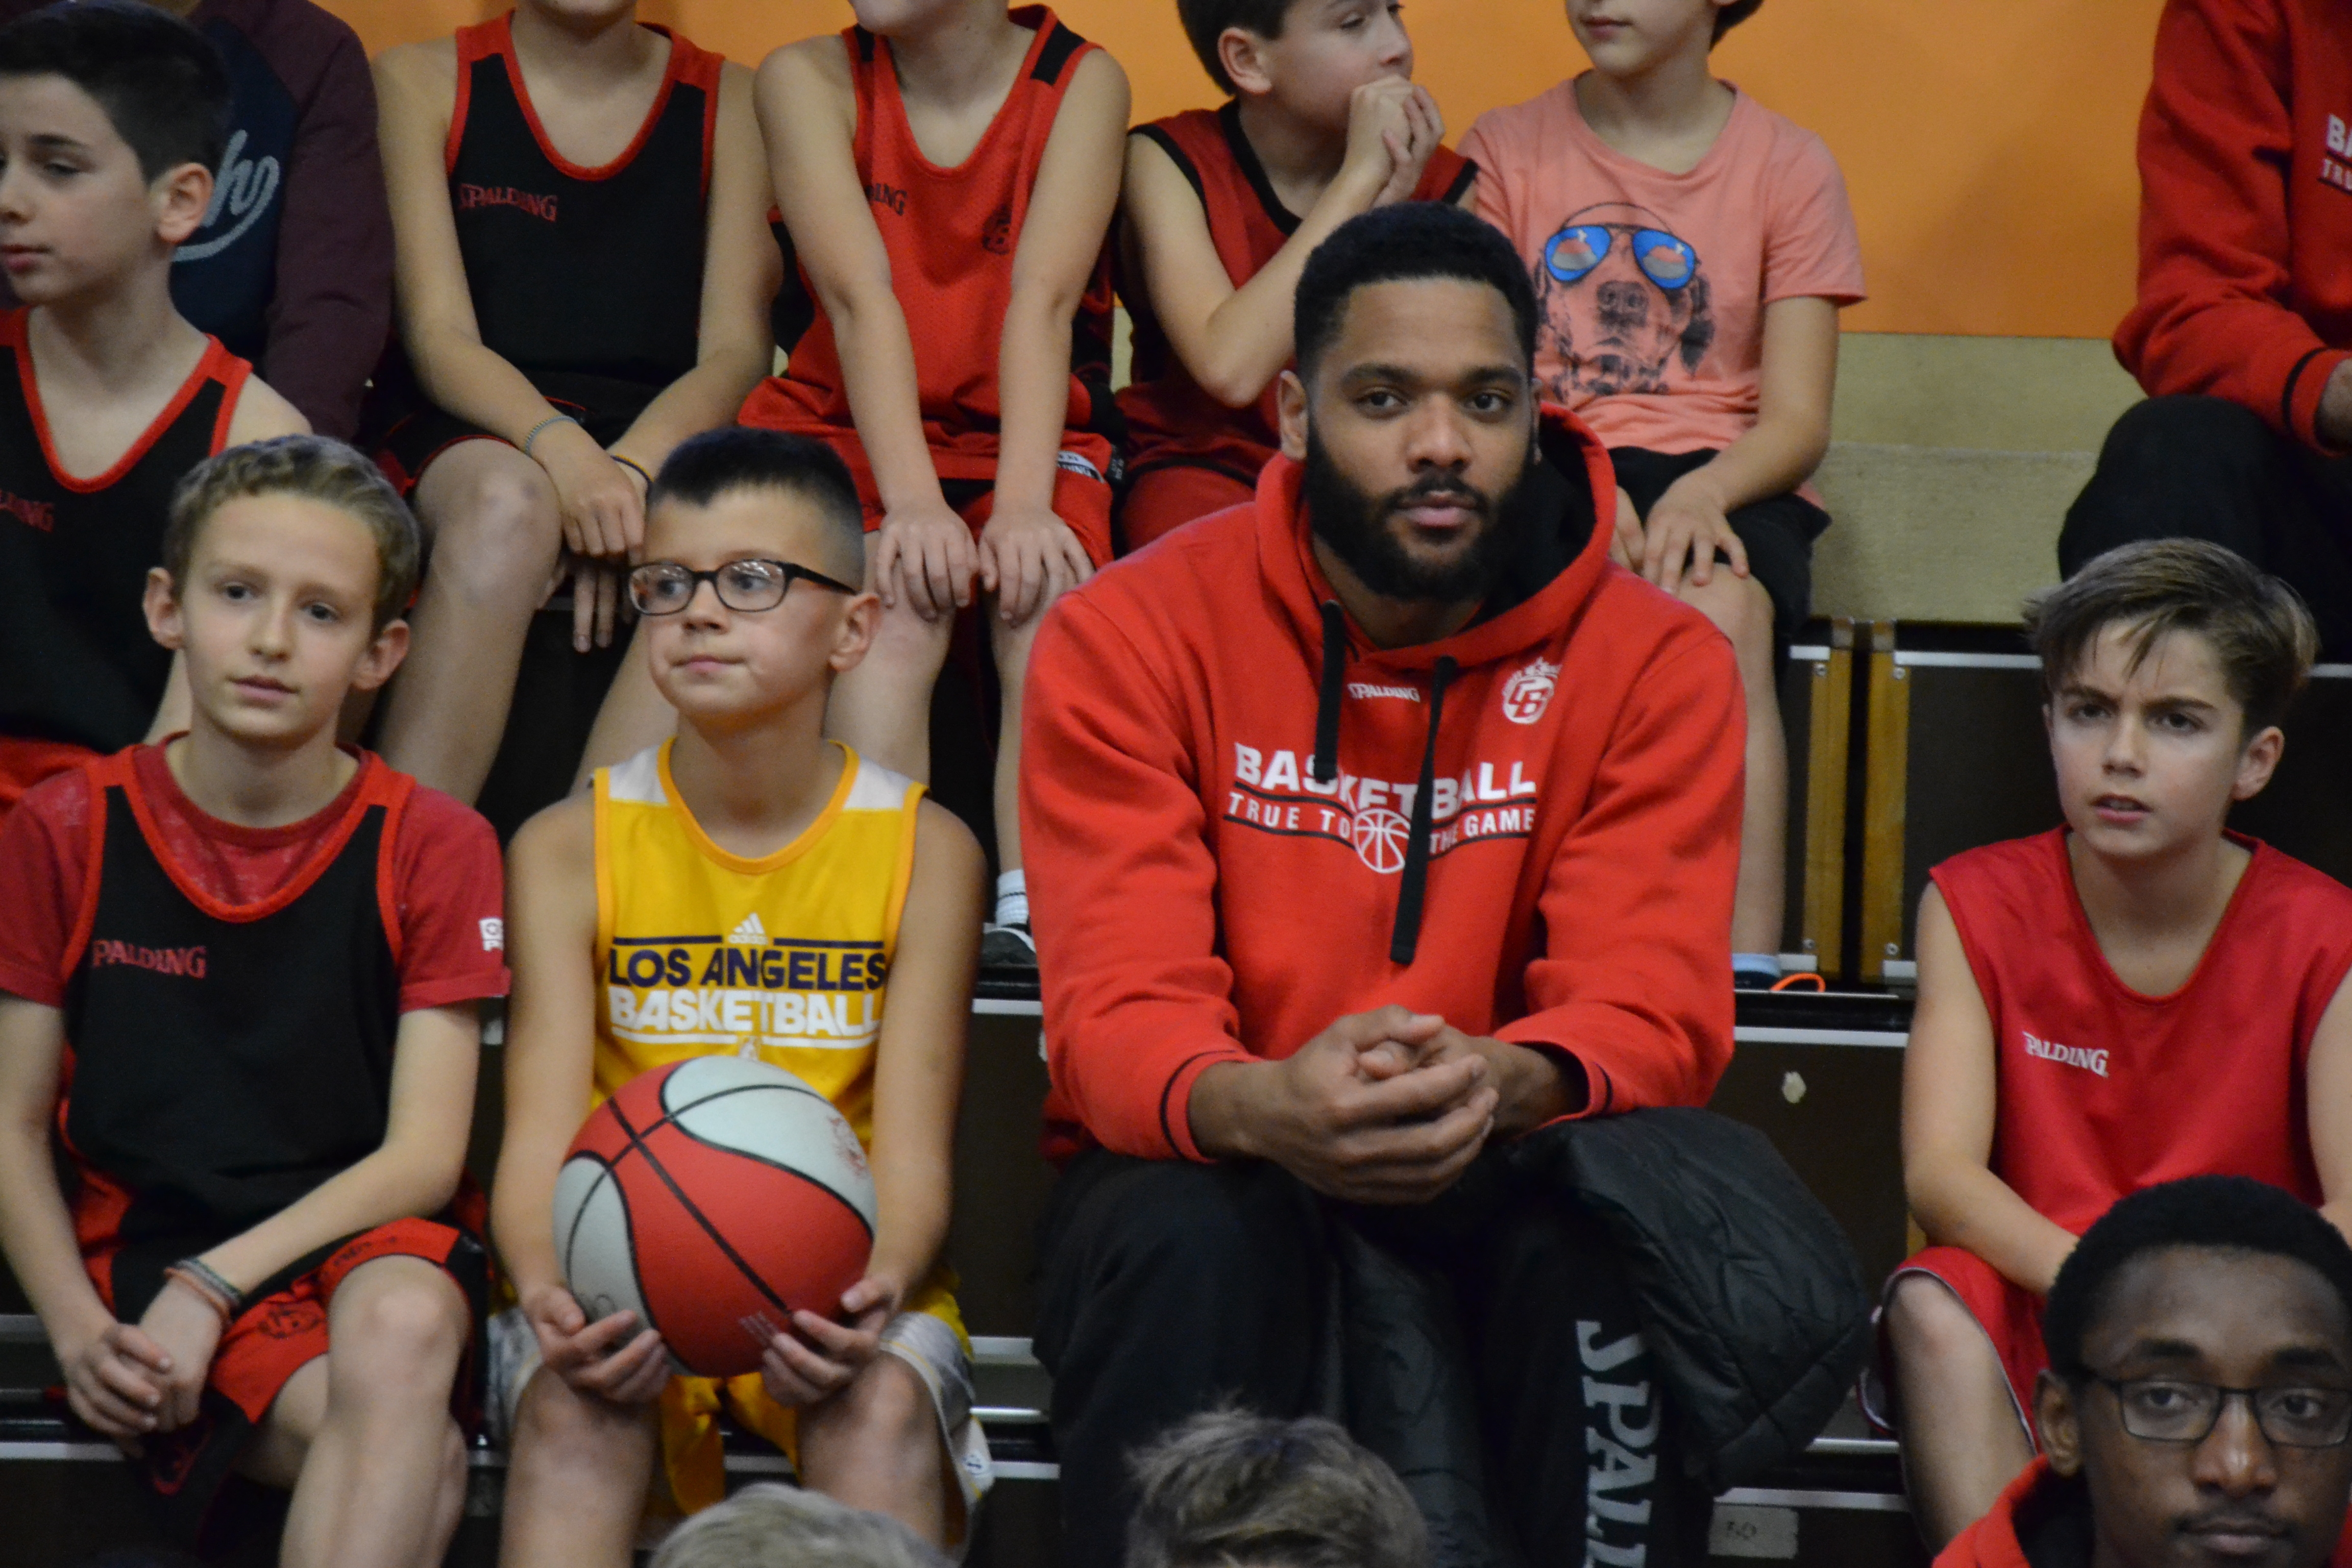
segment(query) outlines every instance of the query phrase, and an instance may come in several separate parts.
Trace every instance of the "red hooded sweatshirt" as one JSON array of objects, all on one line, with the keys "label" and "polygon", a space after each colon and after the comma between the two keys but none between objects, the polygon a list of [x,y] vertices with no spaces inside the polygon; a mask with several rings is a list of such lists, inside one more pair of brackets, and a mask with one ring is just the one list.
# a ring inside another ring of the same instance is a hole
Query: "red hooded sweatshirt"
[{"label": "red hooded sweatshirt", "polygon": [[[2057,1476],[2045,1458],[2038,1457],[2001,1493],[1989,1512],[1956,1537],[1934,1560],[1933,1568],[2090,1568],[2094,1556],[2094,1531],[2087,1494],[2082,1482]],[[2352,1568],[2352,1528],[2347,1528],[2328,1561],[2329,1568]]]},{"label": "red hooded sweatshirt", "polygon": [[2169,0],[2158,25],[2153,84],[2140,122],[2137,156],[2142,180],[2137,302],[2116,333],[2116,354],[2151,395],[2201,394],[2223,397],[2245,406],[2293,438],[2317,447],[2313,423],[2326,382],[2352,348],[2352,56],[2342,0]]},{"label": "red hooded sweatshirt", "polygon": [[1590,1113],[1706,1101],[1732,1050],[1729,924],[1740,826],[1744,710],[1730,645],[1700,614],[1612,563],[1590,500],[1616,489],[1604,449],[1565,412],[1548,410],[1526,552],[1479,622],[1439,643],[1379,651],[1347,617],[1314,559],[1300,506],[1300,466],[1278,457],[1263,470],[1255,501],[1199,521],[1104,571],[1055,608],[1035,643],[1024,698],[1022,833],[1042,973],[1049,1069],[1047,1152],[1062,1158],[1093,1142],[1131,1156],[1201,1158],[1186,1114],[1192,1083],[1212,1064],[1286,1057],[1342,1016],[1392,1003],[1443,1016],[1462,1031],[1567,1052],[1588,1072]]}]

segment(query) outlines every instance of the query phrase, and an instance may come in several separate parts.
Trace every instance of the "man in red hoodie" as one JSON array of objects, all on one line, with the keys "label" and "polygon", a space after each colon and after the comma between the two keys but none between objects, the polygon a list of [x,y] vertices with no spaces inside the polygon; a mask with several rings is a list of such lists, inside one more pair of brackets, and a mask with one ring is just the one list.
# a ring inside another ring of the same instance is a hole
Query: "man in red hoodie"
[{"label": "man in red hoodie", "polygon": [[2110,432],[2093,478],[2068,514],[2058,549],[2065,575],[2114,546],[2149,537],[2200,537],[2223,545],[2294,584],[2310,604],[2331,652],[2352,650],[2352,58],[2341,0],[2168,0],[2158,25],[2153,82],[2138,130],[2142,184],[2138,301],[2115,334],[2116,355],[2149,393]]},{"label": "man in red hoodie", "polygon": [[1564,1118],[1706,1101],[1730,1053],[1729,921],[1740,818],[1742,703],[1729,645],[1699,614],[1610,563],[1592,499],[1615,495],[1605,450],[1568,415],[1538,408],[1530,387],[1535,300],[1508,241],[1463,212],[1404,203],[1351,219],[1309,258],[1296,297],[1297,367],[1280,388],[1282,454],[1266,467],[1255,502],[1200,521],[1066,598],[1041,632],[1025,695],[1024,805],[1051,1070],[1047,1150],[1067,1163],[1048,1219],[1039,1352],[1052,1371],[1068,1561],[1117,1562],[1129,1510],[1125,1455],[1171,1424],[1229,1398],[1287,1417],[1336,1397],[1323,1365],[1338,1254],[1367,1244],[1437,1280],[1461,1331],[1432,1352],[1473,1384],[1499,1532],[1536,1561],[1635,1561],[1687,1522],[1664,1496],[1680,1471],[1657,1451],[1662,1411],[1622,1269],[1591,1223],[1535,1198],[1500,1152],[1510,1141]]},{"label": "man in red hoodie", "polygon": [[1937,1568],[2184,1568],[2227,1563],[2247,1568],[2318,1568],[2337,1546],[2352,1482],[2352,1250],[2325,1217],[2280,1189],[2247,1178],[2207,1176],[2158,1184],[2121,1200],[2086,1231],[2056,1278],[2043,1314],[2052,1366],[2040,1374],[2035,1403],[2045,1450],[1987,1513],[1937,1557]]}]

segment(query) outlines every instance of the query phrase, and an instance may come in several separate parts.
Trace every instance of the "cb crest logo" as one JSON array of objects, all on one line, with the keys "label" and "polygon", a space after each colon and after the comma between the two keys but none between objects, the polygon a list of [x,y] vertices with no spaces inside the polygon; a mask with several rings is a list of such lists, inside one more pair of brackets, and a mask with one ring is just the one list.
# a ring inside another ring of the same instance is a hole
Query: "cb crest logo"
[{"label": "cb crest logo", "polygon": [[1556,689],[1560,667],[1538,658],[1507,679],[1501,691],[1500,705],[1504,717],[1519,725],[1532,725],[1543,716]]}]

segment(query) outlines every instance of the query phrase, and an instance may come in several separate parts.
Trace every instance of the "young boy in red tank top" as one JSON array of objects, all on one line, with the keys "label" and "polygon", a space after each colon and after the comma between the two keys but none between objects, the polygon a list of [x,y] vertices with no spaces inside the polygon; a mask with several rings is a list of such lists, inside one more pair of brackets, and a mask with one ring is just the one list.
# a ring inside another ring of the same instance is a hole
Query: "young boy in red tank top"
[{"label": "young boy in red tank top", "polygon": [[292,1568],[405,1568],[439,1562],[463,1510],[466,1449],[451,1403],[486,1282],[478,1197],[462,1185],[478,1046],[478,1000],[506,992],[498,846],[479,816],[335,741],[345,696],[381,685],[404,653],[419,546],[415,521],[367,458],[324,437],[295,436],[233,449],[194,471],[176,498],[144,605],[155,638],[181,654],[192,703],[188,732],[109,756],[37,786],[0,829],[0,1246],[49,1336],[75,1415],[137,1457],[175,1535],[201,1545],[211,1502],[232,1471],[293,1491],[279,1562]]},{"label": "young boy in red tank top", "polygon": [[1989,1509],[2035,1451],[2025,1415],[2044,1354],[2039,1305],[2079,1235],[2121,1196],[2195,1173],[2244,1175],[2283,1187],[2345,1226],[2352,1184],[2352,890],[2267,846],[2225,830],[2229,807],[2264,788],[2284,745],[2278,721],[2307,675],[2317,644],[2310,615],[2291,590],[2217,545],[2180,539],[2124,547],[2099,558],[2028,612],[2047,690],[2045,711],[2064,826],[1969,852],[1937,867],[1918,919],[1919,994],[1905,1069],[1903,1142],[1907,1199],[1930,1244],[1890,1281],[1885,1318],[1913,1507],[1936,1548]]},{"label": "young boy in red tank top", "polygon": [[0,29],[0,256],[23,307],[0,320],[0,621],[14,634],[0,641],[0,814],[41,778],[187,722],[184,688],[145,631],[138,608],[173,487],[192,466],[225,446],[307,429],[300,415],[176,311],[170,293],[173,250],[205,221],[226,141],[230,84],[214,45],[190,26],[150,6],[56,6]]},{"label": "young boy in red tank top", "polygon": [[[520,0],[511,12],[446,38],[388,50],[376,61],[383,153],[394,220],[400,334],[415,384],[384,438],[383,459],[433,540],[432,563],[415,613],[415,651],[386,698],[380,743],[392,764],[467,801],[478,796],[498,753],[530,621],[563,572],[572,575],[574,648],[610,644],[623,573],[641,541],[646,478],[686,437],[723,425],[773,361],[766,315],[781,268],[761,221],[769,202],[748,70],[637,20],[636,0]],[[626,756],[661,736],[674,722],[634,651],[607,698],[590,749]]]},{"label": "young boy in red tank top", "polygon": [[866,513],[869,578],[885,608],[872,651],[835,688],[827,731],[866,757],[917,780],[929,780],[930,691],[948,655],[956,613],[981,596],[1003,697],[993,800],[1001,877],[982,963],[1034,966],[1019,844],[1017,790],[1022,684],[1034,636],[1052,601],[1109,559],[1114,412],[1107,384],[1110,301],[1102,246],[1117,198],[1129,97],[1121,68],[1036,5],[1008,11],[1003,0],[853,0],[858,26],[777,50],[761,65],[757,101],[780,205],[814,310],[782,375],[765,382],[742,406],[740,423],[823,438],[849,464]]},{"label": "young boy in red tank top", "polygon": [[1414,53],[1393,5],[1381,0],[1178,0],[1181,20],[1205,69],[1230,99],[1221,110],[1193,110],[1139,127],[1128,140],[1118,285],[1135,322],[1134,381],[1118,397],[1129,434],[1128,485],[1119,508],[1124,546],[1136,550],[1191,520],[1250,500],[1258,472],[1279,447],[1274,383],[1292,355],[1292,298],[1307,255],[1349,216],[1406,198],[1473,204],[1476,168],[1440,145],[1445,126],[1431,94],[1410,81]]}]

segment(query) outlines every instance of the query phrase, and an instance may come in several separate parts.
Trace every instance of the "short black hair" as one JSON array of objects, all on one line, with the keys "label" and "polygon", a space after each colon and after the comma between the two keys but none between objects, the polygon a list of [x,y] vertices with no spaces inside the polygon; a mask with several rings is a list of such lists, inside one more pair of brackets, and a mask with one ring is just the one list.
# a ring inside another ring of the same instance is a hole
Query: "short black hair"
[{"label": "short black hair", "polygon": [[134,0],[81,0],[48,5],[0,27],[0,78],[61,77],[95,99],[138,159],[143,177],[152,182],[169,169],[194,163],[217,174],[230,132],[232,85],[218,48],[199,29],[155,6]]},{"label": "short black hair", "polygon": [[1718,41],[1727,30],[1748,18],[1759,9],[1763,0],[1733,0],[1732,4],[1719,7],[1717,11],[1713,25],[1713,39]]},{"label": "short black hair", "polygon": [[[1227,28],[1239,28],[1268,40],[1280,37],[1289,10],[1298,0],[1177,0],[1180,22],[1199,60],[1220,89],[1230,96],[1237,90],[1221,63],[1218,42]],[[1760,4],[1760,0],[1741,0],[1742,4]]]},{"label": "short black hair", "polygon": [[774,489],[804,498],[839,526],[861,555],[864,546],[863,508],[853,479],[845,462],[829,445],[810,437],[756,427],[732,426],[704,432],[679,444],[662,465],[647,490],[646,510],[670,499],[693,506],[708,506],[728,492],[749,488]]},{"label": "short black hair", "polygon": [[1404,202],[1373,209],[1341,225],[1309,255],[1295,294],[1294,351],[1301,374],[1307,374],[1340,328],[1350,297],[1360,289],[1379,283],[1427,279],[1454,279],[1487,285],[1501,293],[1510,307],[1524,368],[1532,368],[1538,309],[1529,275],[1510,241],[1490,224],[1448,203]]},{"label": "short black hair", "polygon": [[2116,1279],[2129,1263],[2142,1255],[2182,1247],[2287,1258],[2306,1265],[2326,1279],[2343,1303],[2348,1323],[2352,1323],[2352,1246],[2320,1213],[2278,1187],[2243,1176],[2202,1175],[2161,1184],[2120,1199],[2085,1232],[2062,1266],[2043,1307],[2042,1326],[2050,1369],[2066,1382],[2080,1387],[2092,1374],[2084,1357],[2084,1341],[2107,1304]]}]

